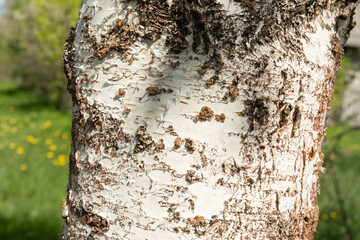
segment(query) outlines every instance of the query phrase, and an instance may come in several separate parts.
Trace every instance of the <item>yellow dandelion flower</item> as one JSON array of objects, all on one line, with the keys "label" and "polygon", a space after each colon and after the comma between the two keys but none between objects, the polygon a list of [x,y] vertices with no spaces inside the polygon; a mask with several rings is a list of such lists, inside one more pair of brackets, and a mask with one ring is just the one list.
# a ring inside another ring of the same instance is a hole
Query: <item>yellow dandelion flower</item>
[{"label": "yellow dandelion flower", "polygon": [[44,122],[41,126],[42,130],[43,129],[49,128],[52,124],[52,121],[50,120],[48,120]]},{"label": "yellow dandelion flower", "polygon": [[21,164],[20,167],[21,172],[22,171],[26,171],[27,169],[27,165],[25,164]]},{"label": "yellow dandelion flower", "polygon": [[10,118],[9,123],[13,125],[14,124],[16,124],[17,120],[16,118]]},{"label": "yellow dandelion flower", "polygon": [[54,134],[55,137],[59,137],[60,136],[60,132],[59,131],[55,131]]},{"label": "yellow dandelion flower", "polygon": [[53,164],[54,166],[58,166],[59,165],[59,161],[56,159],[57,160],[53,160]]},{"label": "yellow dandelion flower", "polygon": [[65,166],[66,160],[66,156],[64,155],[59,155],[58,158],[59,165],[63,166],[64,164]]},{"label": "yellow dandelion flower", "polygon": [[27,141],[31,143],[32,142],[33,142],[35,138],[31,135],[28,135],[26,138]]},{"label": "yellow dandelion flower", "polygon": [[57,145],[54,144],[50,145],[49,150],[54,151],[55,151],[57,147],[55,146]]},{"label": "yellow dandelion flower", "polygon": [[11,106],[8,108],[9,113],[10,112],[14,112],[15,111],[15,107]]},{"label": "yellow dandelion flower", "polygon": [[36,124],[34,123],[30,123],[29,126],[32,130],[33,129],[36,127]]},{"label": "yellow dandelion flower", "polygon": [[48,145],[52,144],[52,139],[49,139],[49,138],[45,140],[45,144]]},{"label": "yellow dandelion flower", "polygon": [[62,139],[67,139],[68,138],[68,134],[66,133],[62,133],[61,136]]},{"label": "yellow dandelion flower", "polygon": [[326,221],[330,218],[329,217],[328,214],[322,214],[322,219]]},{"label": "yellow dandelion flower", "polygon": [[26,152],[25,151],[22,147],[18,147],[16,150],[17,154],[22,155]]},{"label": "yellow dandelion flower", "polygon": [[19,130],[15,127],[12,127],[11,130],[12,133],[17,133],[18,131]]},{"label": "yellow dandelion flower", "polygon": [[336,218],[337,217],[337,213],[335,211],[331,211],[330,214],[331,219],[332,218]]},{"label": "yellow dandelion flower", "polygon": [[53,152],[47,152],[46,156],[48,157],[46,158],[53,158],[54,154]]},{"label": "yellow dandelion flower", "polygon": [[16,147],[16,143],[12,142],[9,144],[9,148],[11,149],[15,149]]},{"label": "yellow dandelion flower", "polygon": [[66,144],[62,144],[61,146],[61,150],[66,150],[67,149],[67,145]]},{"label": "yellow dandelion flower", "polygon": [[35,137],[34,139],[31,143],[34,145],[35,145],[39,142],[38,141]]}]

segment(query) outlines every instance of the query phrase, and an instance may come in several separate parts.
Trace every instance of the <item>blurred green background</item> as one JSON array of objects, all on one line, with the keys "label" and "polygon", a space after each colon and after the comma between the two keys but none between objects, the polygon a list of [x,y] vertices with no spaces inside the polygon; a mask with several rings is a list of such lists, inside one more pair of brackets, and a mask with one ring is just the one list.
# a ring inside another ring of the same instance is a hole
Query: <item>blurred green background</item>
[{"label": "blurred green background", "polygon": [[63,71],[62,55],[65,41],[69,34],[71,27],[75,26],[80,8],[81,0],[0,0],[0,66],[0,236],[0,240],[34,239],[43,240],[59,239],[59,235],[62,225],[61,206],[66,196],[66,189],[68,169],[68,156],[70,152],[71,116],[71,104],[70,97],[66,90],[67,83]]},{"label": "blurred green background", "polygon": [[[63,73],[63,63],[61,59],[64,44],[71,28],[76,22],[81,0],[14,0],[10,1],[0,0],[0,83],[0,232],[0,240],[32,239],[41,240],[57,239],[62,227],[61,206],[66,196],[66,189],[68,169],[68,156],[70,152],[71,110],[70,97],[66,90],[67,82]],[[327,169],[327,173],[322,175],[319,199],[320,212],[318,229],[316,239],[336,240],[341,239],[360,239],[360,132],[356,122],[343,118],[345,93],[354,80],[354,70],[358,69],[357,57],[360,52],[355,48],[348,48],[346,57],[342,62],[342,69],[338,74],[332,108],[328,122],[327,138],[323,150],[325,154],[324,165]]]}]

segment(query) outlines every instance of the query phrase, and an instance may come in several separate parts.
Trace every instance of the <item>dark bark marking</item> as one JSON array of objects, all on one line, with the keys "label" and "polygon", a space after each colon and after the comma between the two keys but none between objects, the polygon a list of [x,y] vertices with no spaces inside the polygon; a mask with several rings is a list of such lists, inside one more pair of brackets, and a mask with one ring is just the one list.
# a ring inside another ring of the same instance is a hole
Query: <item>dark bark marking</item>
[{"label": "dark bark marking", "polygon": [[238,87],[237,87],[240,82],[240,78],[241,77],[237,76],[232,80],[232,83],[227,87],[229,90],[228,95],[232,98],[230,99],[235,100],[239,95],[239,91]]},{"label": "dark bark marking", "polygon": [[245,101],[246,107],[246,115],[248,116],[249,128],[250,131],[253,131],[255,128],[254,122],[256,122],[261,126],[267,125],[269,116],[268,108],[265,104],[265,100],[261,99],[256,99],[255,101],[249,100]]},{"label": "dark bark marking", "polygon": [[173,91],[173,90],[169,88],[170,89],[166,89],[162,88],[161,89],[157,86],[153,87],[155,86],[151,86],[147,88],[146,89],[146,90],[149,95],[149,96],[153,96],[163,93],[172,93]]},{"label": "dark bark marking", "polygon": [[201,177],[195,175],[195,171],[193,170],[188,170],[186,175],[185,178],[186,182],[187,182],[191,184],[195,182],[197,182],[201,181]]},{"label": "dark bark marking", "polygon": [[[70,34],[67,40],[66,41],[65,47],[63,55],[64,67],[64,71],[68,81],[67,89],[71,95],[73,103],[78,105],[81,106],[81,105],[85,100],[80,91],[80,86],[76,83],[77,75],[75,71],[74,62],[75,64],[75,58],[73,50],[73,44],[75,36],[75,28],[71,28]],[[84,77],[86,78],[86,74]]]},{"label": "dark bark marking", "polygon": [[154,41],[159,38],[163,31],[165,27],[169,25],[173,21],[169,11],[169,6],[166,1],[160,0],[140,0],[137,4],[136,10],[139,16],[140,23],[144,28],[144,37]]},{"label": "dark bark marking", "polygon": [[279,123],[280,127],[281,128],[289,122],[293,107],[289,104],[285,104],[285,106],[281,108],[280,121]]},{"label": "dark bark marking", "polygon": [[97,105],[88,105],[87,107],[89,116],[81,127],[81,131],[79,131],[76,137],[75,141],[79,143],[86,143],[87,145],[95,148],[97,146],[104,146],[106,154],[107,153],[120,150],[121,142],[129,142],[131,138],[129,134],[124,133],[122,127],[123,121],[115,118],[102,112],[97,108],[101,107]]},{"label": "dark bark marking", "polygon": [[214,75],[206,81],[206,85],[209,86],[214,85],[219,79],[218,75]]},{"label": "dark bark marking", "polygon": [[170,60],[169,59],[170,66],[174,69],[178,67],[179,65],[180,67],[180,62],[179,61],[175,62],[174,62]]},{"label": "dark bark marking", "polygon": [[159,152],[165,149],[165,144],[163,139],[161,139],[156,143],[155,144],[155,150],[152,152],[155,153]]},{"label": "dark bark marking", "polygon": [[198,122],[199,120],[202,121],[210,120],[214,115],[214,111],[208,107],[207,106],[203,106],[205,107],[202,107],[198,115],[195,116],[194,121],[194,122]]},{"label": "dark bark marking", "polygon": [[[274,234],[269,238],[273,240],[279,239],[279,237],[286,239],[313,239],[313,235],[316,230],[316,227],[318,219],[318,208],[315,209],[301,213],[294,212],[290,214],[290,219],[284,219],[281,213],[277,210],[273,211],[268,217],[266,221],[266,225],[268,226],[270,232]],[[304,228],[299,231],[299,226],[304,226]]]},{"label": "dark bark marking", "polygon": [[193,153],[196,149],[196,148],[195,144],[193,140],[189,138],[186,138],[185,141],[185,147],[189,153]]},{"label": "dark bark marking", "polygon": [[119,88],[119,89],[116,94],[115,97],[117,99],[118,99],[125,96],[126,95],[126,91],[122,88]]},{"label": "dark bark marking", "polygon": [[187,221],[188,225],[187,227],[193,228],[196,235],[199,236],[204,235],[206,232],[206,226],[208,226],[208,224],[205,218],[205,217],[197,215],[193,218],[188,218]]},{"label": "dark bark marking", "polygon": [[[211,67],[216,70],[216,74],[220,73],[223,66],[222,58],[222,54],[214,44],[213,40],[223,36],[221,24],[221,21],[225,14],[221,9],[221,5],[212,0],[199,1],[193,0],[174,0],[170,7],[165,0],[139,0],[135,10],[128,9],[124,19],[116,19],[111,25],[107,33],[102,35],[99,42],[90,34],[88,21],[85,22],[84,34],[88,41],[93,45],[94,53],[99,59],[103,59],[111,54],[112,51],[116,52],[125,60],[132,62],[135,58],[129,56],[130,52],[130,46],[142,38],[153,41],[157,40],[166,29],[169,34],[166,40],[166,45],[170,47],[169,53],[179,54],[189,47],[189,43],[186,37],[192,33],[193,39],[192,49],[196,52],[201,45],[203,53],[210,56],[209,66],[201,70],[206,72],[206,68]],[[129,19],[130,14],[139,18],[141,27],[137,26],[131,26]],[[174,68],[178,66],[179,62],[170,64]]]},{"label": "dark bark marking", "polygon": [[230,95],[232,100],[235,100],[239,95],[239,90],[236,85],[230,84],[228,87],[229,91],[229,95]]},{"label": "dark bark marking", "polygon": [[226,118],[225,114],[223,113],[219,114],[217,114],[215,115],[215,119],[216,121],[224,123],[224,122]]},{"label": "dark bark marking", "polygon": [[122,57],[126,59],[128,54],[129,48],[138,38],[139,34],[134,27],[130,26],[127,22],[128,16],[131,11],[129,9],[124,19],[117,19],[112,23],[111,27],[106,34],[102,34],[100,42],[96,42],[96,39],[93,37],[89,39],[92,42],[94,50],[94,55],[98,57],[99,59],[103,59],[109,55],[113,51],[117,51]]},{"label": "dark bark marking", "polygon": [[174,145],[174,149],[175,147],[177,149],[181,147],[184,141],[184,139],[183,141],[180,137],[176,137]]},{"label": "dark bark marking", "polygon": [[105,231],[109,229],[109,224],[107,220],[99,215],[91,212],[93,210],[91,209],[87,209],[78,207],[74,209],[75,213],[76,216],[85,224],[91,227],[92,232],[98,233],[101,232]]},{"label": "dark bark marking", "polygon": [[239,166],[234,160],[233,163],[224,163],[221,165],[223,173],[228,174],[232,176],[234,176],[238,174],[240,174],[241,171],[245,171],[247,169],[243,166]]},{"label": "dark bark marking", "polygon": [[293,113],[292,124],[293,124],[292,126],[291,137],[292,139],[295,135],[295,131],[300,128],[301,116],[300,108],[297,106],[296,106]]},{"label": "dark bark marking", "polygon": [[135,136],[136,138],[136,145],[134,151],[134,153],[137,153],[142,152],[149,148],[153,143],[153,141],[151,135],[148,133],[147,132],[145,127],[144,126],[140,126],[136,132]]}]

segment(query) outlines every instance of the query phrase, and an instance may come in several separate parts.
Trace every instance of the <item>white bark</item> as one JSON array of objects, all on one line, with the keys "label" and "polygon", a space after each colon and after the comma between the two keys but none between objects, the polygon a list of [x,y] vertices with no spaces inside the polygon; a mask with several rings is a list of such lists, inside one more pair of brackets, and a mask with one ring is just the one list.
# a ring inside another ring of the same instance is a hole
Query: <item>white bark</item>
[{"label": "white bark", "polygon": [[324,120],[331,96],[334,77],[342,52],[342,44],[346,36],[355,4],[350,1],[301,1],[292,4],[287,1],[236,1],[220,0],[217,5],[211,1],[168,1],[168,6],[162,0],[145,2],[98,0],[85,0],[81,8],[80,19],[64,54],[70,89],[74,102],[73,136],[68,194],[63,210],[64,223],[62,239],[312,239],[318,219],[317,197],[322,160],[321,145],[324,134]]}]

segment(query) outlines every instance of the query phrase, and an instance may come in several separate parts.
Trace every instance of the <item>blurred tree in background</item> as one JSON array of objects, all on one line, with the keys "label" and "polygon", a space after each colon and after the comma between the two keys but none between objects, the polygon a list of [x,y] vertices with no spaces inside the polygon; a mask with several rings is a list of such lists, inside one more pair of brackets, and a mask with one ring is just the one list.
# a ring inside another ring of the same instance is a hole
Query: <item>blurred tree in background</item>
[{"label": "blurred tree in background", "polygon": [[7,0],[7,13],[5,17],[6,25],[5,36],[2,36],[1,45],[2,51],[0,59],[2,67],[2,76],[12,80],[15,79],[23,85],[34,91],[39,93],[55,103],[59,109],[63,109],[70,105],[70,98],[66,91],[66,81],[63,72],[63,64],[62,60],[63,46],[71,27],[74,26],[78,17],[78,13],[81,0]]}]

